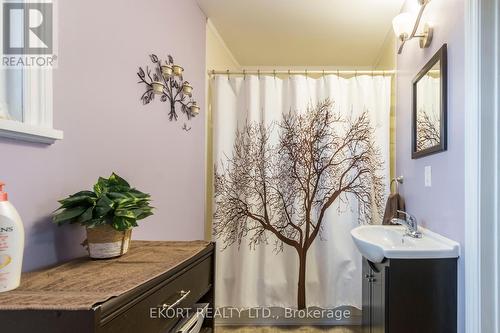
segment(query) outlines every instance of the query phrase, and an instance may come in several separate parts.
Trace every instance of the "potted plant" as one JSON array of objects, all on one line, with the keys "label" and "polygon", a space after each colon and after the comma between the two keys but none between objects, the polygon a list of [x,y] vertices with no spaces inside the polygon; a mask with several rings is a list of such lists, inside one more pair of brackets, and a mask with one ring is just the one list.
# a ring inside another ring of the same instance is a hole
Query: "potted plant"
[{"label": "potted plant", "polygon": [[132,228],[138,226],[137,221],[145,218],[153,214],[150,204],[150,195],[132,188],[126,181],[114,173],[108,179],[100,177],[94,186],[93,191],[81,191],[59,201],[61,206],[56,210],[53,216],[53,222],[59,225],[78,223],[86,227],[87,235],[86,242],[90,257],[99,259],[119,257],[128,251]]}]

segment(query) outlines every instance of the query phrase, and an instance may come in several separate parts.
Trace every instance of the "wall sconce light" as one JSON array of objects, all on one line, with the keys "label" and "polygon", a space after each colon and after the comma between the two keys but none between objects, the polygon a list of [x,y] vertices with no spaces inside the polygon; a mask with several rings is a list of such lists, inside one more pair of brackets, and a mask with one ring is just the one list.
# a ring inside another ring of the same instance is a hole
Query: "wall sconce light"
[{"label": "wall sconce light", "polygon": [[402,13],[397,16],[393,19],[393,28],[396,35],[399,39],[401,43],[398,50],[398,54],[402,53],[405,43],[410,40],[414,38],[419,38],[419,43],[421,48],[425,48],[429,47],[432,41],[433,34],[433,30],[426,22],[424,25],[423,31],[417,33],[423,13],[426,7],[431,0],[417,0],[420,5],[420,10],[417,16],[411,13]]}]

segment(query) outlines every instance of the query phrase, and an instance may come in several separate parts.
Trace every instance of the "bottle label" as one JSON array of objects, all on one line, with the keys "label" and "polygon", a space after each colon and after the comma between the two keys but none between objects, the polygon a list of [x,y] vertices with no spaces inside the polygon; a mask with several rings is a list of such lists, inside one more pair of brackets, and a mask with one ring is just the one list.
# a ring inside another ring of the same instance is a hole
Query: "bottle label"
[{"label": "bottle label", "polygon": [[0,271],[7,266],[12,262],[12,257],[7,254],[0,254]]},{"label": "bottle label", "polygon": [[14,227],[10,226],[0,226],[0,251],[6,251],[8,250],[9,240],[10,232],[11,234],[14,230]]},{"label": "bottle label", "polygon": [[9,248],[9,234],[13,231],[13,227],[9,226],[2,226],[0,229],[0,290],[5,289],[8,284],[9,284],[9,280],[10,272],[7,271],[8,265],[12,262],[12,258],[9,254],[5,253]]},{"label": "bottle label", "polygon": [[0,292],[12,290],[19,286],[21,274],[23,249],[22,230],[20,234],[17,224],[6,216],[0,215]]}]

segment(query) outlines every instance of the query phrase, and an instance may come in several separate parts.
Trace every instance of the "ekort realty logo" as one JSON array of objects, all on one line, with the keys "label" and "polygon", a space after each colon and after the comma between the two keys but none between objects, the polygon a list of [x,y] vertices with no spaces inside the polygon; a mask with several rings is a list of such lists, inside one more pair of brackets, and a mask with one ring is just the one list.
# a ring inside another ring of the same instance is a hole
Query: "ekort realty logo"
[{"label": "ekort realty logo", "polygon": [[3,0],[2,5],[2,24],[1,28],[3,32],[1,35],[2,41],[2,60],[1,64],[3,68],[16,67],[54,67],[54,63],[57,58],[55,54],[54,3],[46,0],[16,1]]}]

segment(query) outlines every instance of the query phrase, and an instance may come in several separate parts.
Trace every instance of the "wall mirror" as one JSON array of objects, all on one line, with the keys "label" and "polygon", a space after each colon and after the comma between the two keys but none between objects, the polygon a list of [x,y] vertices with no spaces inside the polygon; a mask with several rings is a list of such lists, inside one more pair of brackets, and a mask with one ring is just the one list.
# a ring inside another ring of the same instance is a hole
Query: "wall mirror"
[{"label": "wall mirror", "polygon": [[443,151],[447,150],[447,45],[445,44],[430,60],[417,75],[413,81],[412,132],[412,159],[418,158]]}]

